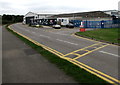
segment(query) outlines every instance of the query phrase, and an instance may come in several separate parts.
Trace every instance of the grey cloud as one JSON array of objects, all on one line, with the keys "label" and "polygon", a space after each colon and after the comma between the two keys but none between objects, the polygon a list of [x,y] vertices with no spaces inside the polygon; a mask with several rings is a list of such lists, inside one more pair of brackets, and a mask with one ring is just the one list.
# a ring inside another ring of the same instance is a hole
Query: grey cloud
[{"label": "grey cloud", "polygon": [[0,2],[0,8],[11,8],[11,4],[7,2]]},{"label": "grey cloud", "polygon": [[7,12],[10,12],[12,8],[10,3],[6,2],[0,2],[0,14],[3,14]]},{"label": "grey cloud", "polygon": [[118,3],[118,9],[120,12],[120,0]]},{"label": "grey cloud", "polygon": [[[0,1],[0,14],[6,13],[13,14],[25,14],[30,11],[32,11],[38,13],[65,13],[78,12],[98,10],[105,9],[105,7],[101,7],[97,6],[99,7],[92,5],[91,7],[91,4],[89,5],[90,4],[86,5],[82,4],[82,0],[70,0],[70,4],[68,1],[60,0],[22,0],[18,2],[16,1],[17,2],[12,1],[12,0],[8,2],[7,0],[3,0],[5,1]],[[85,4],[85,1],[83,0],[84,2]],[[77,3],[78,1],[78,5]]]},{"label": "grey cloud", "polygon": [[39,12],[46,13],[64,13],[77,12],[86,11],[88,8],[72,7],[70,6],[55,6],[48,5],[44,6],[37,6],[31,7],[28,9],[34,12],[38,12],[41,13]]}]

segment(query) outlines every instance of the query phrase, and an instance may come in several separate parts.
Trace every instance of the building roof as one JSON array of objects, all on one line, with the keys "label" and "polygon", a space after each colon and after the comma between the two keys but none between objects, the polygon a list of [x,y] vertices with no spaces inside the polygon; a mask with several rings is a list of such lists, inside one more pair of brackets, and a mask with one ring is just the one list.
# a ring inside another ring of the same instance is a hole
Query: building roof
[{"label": "building roof", "polygon": [[105,10],[102,12],[118,12],[118,10]]},{"label": "building roof", "polygon": [[25,16],[32,16],[36,15],[43,16],[51,16],[55,14],[47,14],[43,13],[45,14],[41,13],[28,12]]},{"label": "building roof", "polygon": [[105,13],[101,11],[93,11],[89,12],[85,12],[75,13],[64,14],[54,15],[51,17],[77,17],[88,18],[86,17],[90,18],[93,18],[98,17],[96,18],[100,17],[103,18],[108,17],[112,17],[110,15]]}]

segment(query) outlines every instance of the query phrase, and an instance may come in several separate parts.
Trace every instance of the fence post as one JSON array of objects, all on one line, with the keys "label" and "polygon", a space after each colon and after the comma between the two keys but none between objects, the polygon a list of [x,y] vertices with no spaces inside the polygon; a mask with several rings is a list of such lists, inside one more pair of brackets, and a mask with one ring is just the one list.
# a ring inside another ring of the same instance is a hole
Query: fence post
[{"label": "fence post", "polygon": [[104,28],[104,20],[102,20],[101,23],[101,28]]}]

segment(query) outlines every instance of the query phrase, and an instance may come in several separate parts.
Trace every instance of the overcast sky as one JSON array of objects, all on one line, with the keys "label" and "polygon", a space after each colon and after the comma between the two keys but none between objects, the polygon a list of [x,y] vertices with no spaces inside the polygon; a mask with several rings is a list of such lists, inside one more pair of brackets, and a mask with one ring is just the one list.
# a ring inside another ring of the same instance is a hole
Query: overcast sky
[{"label": "overcast sky", "polygon": [[118,10],[118,3],[120,0],[0,0],[0,15],[5,14],[10,14],[21,15],[25,15],[27,12],[32,11],[30,12],[41,13],[51,13],[55,14],[62,13],[80,12],[92,11],[105,10]]}]

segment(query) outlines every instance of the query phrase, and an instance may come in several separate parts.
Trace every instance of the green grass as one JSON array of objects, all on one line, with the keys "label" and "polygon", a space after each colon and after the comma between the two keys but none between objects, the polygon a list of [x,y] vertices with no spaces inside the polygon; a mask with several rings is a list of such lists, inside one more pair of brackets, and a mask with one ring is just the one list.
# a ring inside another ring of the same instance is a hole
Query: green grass
[{"label": "green grass", "polygon": [[90,31],[82,32],[77,32],[76,35],[81,35],[79,36],[83,35],[81,36],[91,38],[98,40],[100,40],[112,43],[119,43],[120,45],[120,37],[118,37],[118,29],[120,28],[110,28],[106,29],[98,29]]},{"label": "green grass", "polygon": [[54,64],[60,69],[66,73],[66,74],[70,76],[75,80],[81,84],[79,85],[110,85],[109,83],[94,75],[75,65],[66,60],[60,58],[52,53],[51,53],[48,51],[39,46],[38,46],[30,41],[19,35],[8,28],[8,26],[6,26],[7,30],[11,32],[23,41],[34,49],[47,59],[50,60],[48,61]]}]

